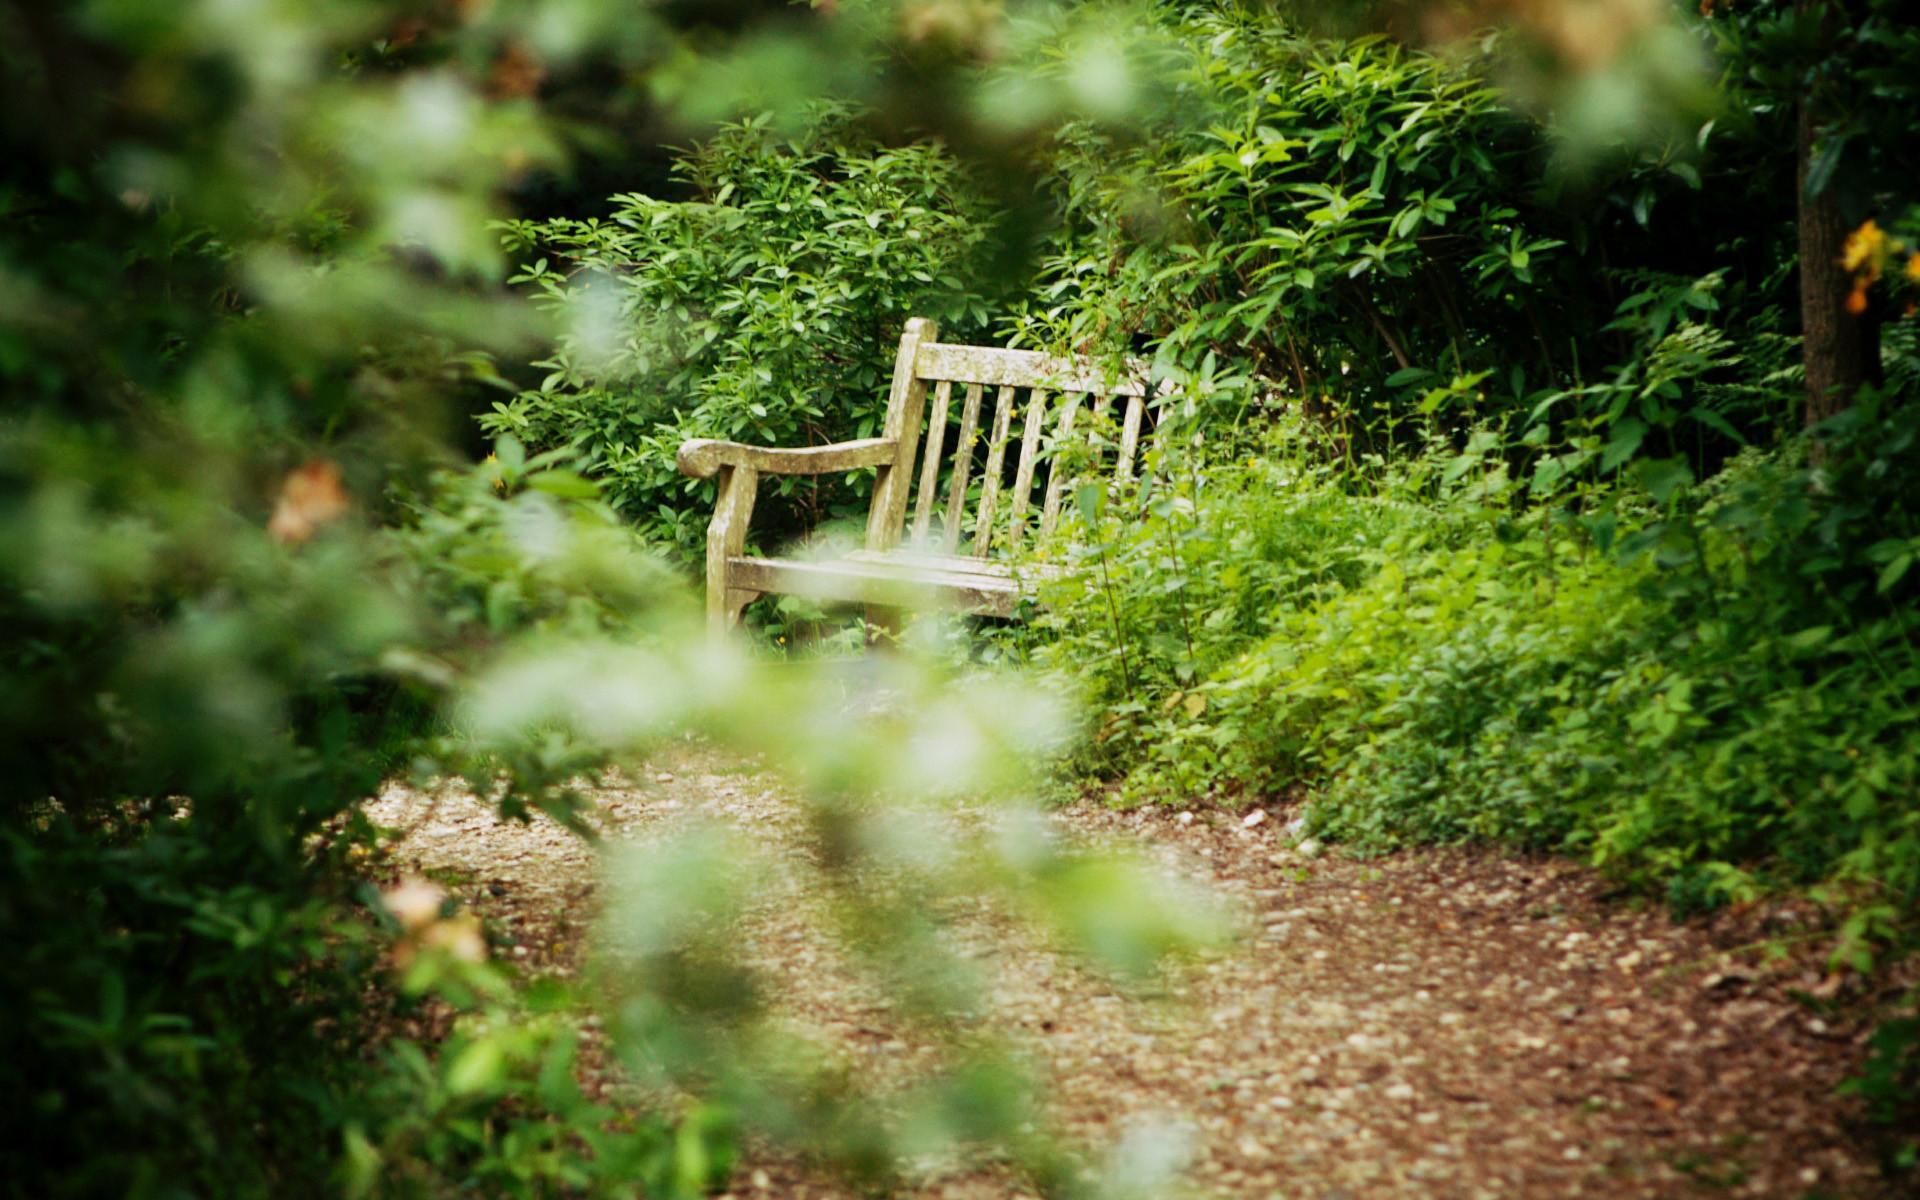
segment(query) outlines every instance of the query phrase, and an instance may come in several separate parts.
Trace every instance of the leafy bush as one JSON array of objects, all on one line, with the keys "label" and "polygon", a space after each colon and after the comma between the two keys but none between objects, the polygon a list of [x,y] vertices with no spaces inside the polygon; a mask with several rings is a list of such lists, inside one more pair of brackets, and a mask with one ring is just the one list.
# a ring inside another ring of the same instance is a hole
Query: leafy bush
[{"label": "leafy bush", "polygon": [[[417,527],[392,533],[367,530],[339,509],[338,481],[325,464],[294,473],[272,533],[222,504],[222,485],[180,464],[132,459],[102,488],[76,473],[37,480],[20,470],[60,446],[16,432],[4,445],[16,502],[0,530],[7,547],[6,609],[26,637],[7,644],[5,698],[17,728],[41,727],[36,741],[9,743],[12,779],[0,828],[0,926],[18,945],[0,969],[0,985],[19,1000],[5,1033],[8,1064],[24,1079],[6,1173],[45,1195],[256,1194],[317,1189],[334,1174],[343,1128],[394,1120],[362,1094],[417,1097],[458,1064],[458,1043],[438,1058],[396,1043],[397,1073],[371,1066],[387,1006],[367,1001],[389,940],[368,913],[364,879],[376,838],[357,806],[395,768],[468,772],[511,813],[535,805],[567,818],[576,810],[564,781],[606,760],[606,748],[555,735],[485,743],[449,724],[447,701],[511,639],[555,620],[628,639],[659,635],[680,608],[666,598],[664,573],[565,471],[511,461],[440,481],[440,501]],[[483,1174],[467,1148],[415,1146],[393,1176]],[[539,1129],[551,1107],[526,1111],[526,1129]],[[501,975],[491,980],[497,1008],[511,995]],[[193,586],[204,573],[220,579],[217,590]],[[475,609],[494,618],[476,636]]]},{"label": "leafy bush", "polygon": [[1491,37],[1442,57],[1377,37],[1321,38],[1245,6],[1191,3],[1156,10],[1177,97],[1135,137],[1086,123],[1066,128],[1050,160],[1063,227],[1052,240],[1025,332],[1049,344],[1130,350],[1192,375],[1211,360],[1248,385],[1224,388],[1214,400],[1223,422],[1253,416],[1247,405],[1282,398],[1342,433],[1334,454],[1401,452],[1450,380],[1470,380],[1445,406],[1457,430],[1475,421],[1598,435],[1610,470],[1641,452],[1686,458],[1697,476],[1711,473],[1746,444],[1767,444],[1792,421],[1784,390],[1797,380],[1790,172],[1764,122],[1708,121],[1689,140],[1583,147],[1577,167],[1556,156],[1554,130],[1526,118],[1494,80],[1512,77],[1514,47]]},{"label": "leafy bush", "polygon": [[[1280,788],[1310,776],[1313,754],[1287,772],[1281,747],[1253,736],[1238,718],[1227,718],[1210,683],[1291,620],[1309,620],[1326,605],[1371,581],[1403,555],[1470,544],[1487,524],[1469,510],[1432,505],[1423,492],[1440,467],[1429,457],[1362,476],[1331,456],[1337,441],[1311,421],[1279,416],[1257,434],[1225,442],[1161,435],[1147,457],[1147,485],[1138,497],[1097,498],[1060,539],[1077,567],[1046,586],[1031,653],[1042,668],[1058,664],[1079,682],[1075,692],[1103,721],[1081,765],[1097,772],[1121,770],[1142,793]],[[1250,699],[1272,680],[1249,679],[1239,686]]]},{"label": "leafy bush", "polygon": [[[617,196],[610,219],[509,222],[508,247],[533,259],[518,276],[568,329],[540,386],[495,407],[482,424],[539,448],[571,447],[589,454],[610,499],[659,544],[690,549],[701,538],[707,506],[696,499],[698,485],[676,474],[673,454],[687,437],[718,437],[769,445],[807,445],[874,435],[883,416],[894,348],[908,316],[936,317],[955,341],[983,332],[1000,283],[985,254],[990,219],[957,161],[931,142],[888,148],[855,131],[847,112],[823,107],[792,137],[780,135],[766,115],[727,127],[689,152],[675,170],[694,198],[677,202],[638,195]],[[870,489],[870,475],[840,482],[788,477],[766,481],[755,536],[777,541],[857,510]]]},{"label": "leafy bush", "polygon": [[1576,267],[1562,248],[1568,222],[1535,200],[1543,152],[1536,127],[1511,112],[1478,72],[1374,37],[1339,43],[1305,37],[1269,17],[1197,5],[1170,21],[1184,102],[1139,140],[1122,142],[1088,127],[1067,131],[1058,156],[1062,208],[1069,222],[1042,280],[1046,322],[1064,344],[1149,342],[1189,366],[1209,352],[1276,380],[1294,399],[1323,410],[1330,390],[1342,399],[1329,413],[1363,435],[1373,410],[1430,369],[1519,371],[1539,386],[1563,373],[1562,348],[1542,344],[1540,331],[1579,322],[1592,289],[1572,285]]},{"label": "leafy bush", "polygon": [[1862,404],[1831,438],[1826,465],[1809,472],[1795,447],[1745,457],[1697,487],[1672,465],[1648,462],[1631,484],[1590,486],[1577,506],[1529,502],[1490,431],[1362,472],[1328,468],[1301,436],[1279,436],[1251,460],[1215,453],[1148,500],[1141,518],[1105,519],[1085,545],[1083,569],[1057,584],[1038,661],[1065,667],[1104,716],[1083,766],[1125,776],[1141,795],[1255,794],[1311,789],[1310,827],[1364,850],[1473,837],[1576,852],[1688,905],[1750,895],[1759,887],[1834,881],[1851,914],[1846,952],[1860,956],[1920,895],[1920,830],[1910,806],[1920,735],[1912,720],[1920,677],[1905,609],[1920,502],[1908,484],[1917,428],[1911,408]]},{"label": "leafy bush", "polygon": [[1881,1154],[1883,1167],[1890,1175],[1910,1177],[1920,1166],[1920,998],[1909,992],[1894,1007],[1895,1014],[1880,1022],[1868,1040],[1868,1052],[1861,1073],[1841,1084],[1840,1093],[1857,1097],[1863,1104]]}]

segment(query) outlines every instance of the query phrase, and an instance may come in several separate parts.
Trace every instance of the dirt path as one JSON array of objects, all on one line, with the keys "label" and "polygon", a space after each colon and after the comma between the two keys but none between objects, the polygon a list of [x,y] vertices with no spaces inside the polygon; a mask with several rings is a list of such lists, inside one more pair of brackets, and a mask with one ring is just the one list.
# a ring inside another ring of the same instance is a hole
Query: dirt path
[{"label": "dirt path", "polygon": [[[1119,812],[1086,803],[1058,813],[1065,830],[1094,841],[1128,840],[1238,901],[1255,931],[1229,955],[1184,971],[1172,1004],[1129,1000],[1030,940],[996,929],[979,941],[999,974],[993,1004],[1048,1081],[1052,1107],[1071,1135],[1105,1145],[1137,1121],[1177,1125],[1190,1133],[1192,1189],[1201,1195],[1266,1197],[1693,1196],[1839,1197],[1887,1195],[1832,1089],[1855,1061],[1858,1030],[1830,1027],[1789,993],[1832,986],[1791,958],[1763,967],[1729,945],[1792,934],[1779,913],[1767,929],[1702,928],[1606,902],[1592,874],[1564,862],[1431,850],[1364,864],[1290,849],[1280,813],[1249,828],[1231,813]],[[538,972],[574,970],[596,892],[595,852],[552,823],[503,824],[471,797],[437,803],[394,788],[370,812],[381,825],[412,828],[396,858],[466,878],[465,896],[511,944],[504,951]],[[802,909],[760,912],[743,934],[796,1020],[834,1037],[852,1055],[910,1064],[917,1051],[843,972]],[[691,750],[657,768],[647,785],[600,795],[609,840],[641,835],[693,807],[798,855],[797,810],[776,781]],[[733,1194],[824,1197],[848,1194],[789,1166],[766,1162],[741,1169]],[[1015,1194],[1007,1182],[978,1177],[930,1180],[913,1195],[987,1198]]]}]

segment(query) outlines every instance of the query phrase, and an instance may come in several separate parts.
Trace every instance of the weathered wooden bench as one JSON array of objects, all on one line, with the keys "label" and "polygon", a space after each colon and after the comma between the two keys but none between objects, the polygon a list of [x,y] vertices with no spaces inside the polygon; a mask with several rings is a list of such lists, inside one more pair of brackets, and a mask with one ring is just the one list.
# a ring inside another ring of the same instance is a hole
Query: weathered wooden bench
[{"label": "weathered wooden bench", "polygon": [[[680,471],[695,478],[719,477],[718,495],[707,538],[707,609],[710,628],[720,633],[733,625],[746,605],[763,594],[783,594],[887,607],[938,606],[969,614],[1012,616],[1041,566],[1019,561],[1037,483],[1043,488],[1036,531],[1042,540],[1053,532],[1074,481],[1094,477],[1111,451],[1113,484],[1124,488],[1133,478],[1151,387],[1139,363],[1118,378],[1088,362],[1017,350],[940,343],[932,320],[909,319],[899,348],[881,437],[807,448],[766,448],[708,439],[685,442],[676,457]],[[812,475],[846,472],[877,468],[863,548],[833,559],[754,557],[744,552],[761,474]],[[1010,482],[1007,457],[1017,415],[1023,422]],[[997,388],[990,429],[982,424],[983,395]],[[918,477],[911,532],[906,528],[909,488]],[[955,385],[962,389],[957,431],[952,428]]]}]

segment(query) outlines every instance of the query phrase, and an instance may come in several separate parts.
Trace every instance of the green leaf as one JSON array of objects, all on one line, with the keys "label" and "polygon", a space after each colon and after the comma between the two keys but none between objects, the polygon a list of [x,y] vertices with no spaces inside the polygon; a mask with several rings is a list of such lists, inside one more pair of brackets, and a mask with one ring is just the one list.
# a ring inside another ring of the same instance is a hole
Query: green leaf
[{"label": "green leaf", "polygon": [[1812,199],[1824,192],[1831,181],[1842,159],[1850,134],[1829,134],[1820,140],[1808,165],[1802,194],[1808,199]]},{"label": "green leaf", "polygon": [[536,1085],[542,1103],[556,1112],[564,1113],[581,1097],[574,1073],[577,1045],[577,1037],[569,1032],[551,1042],[542,1060]]},{"label": "green leaf", "polygon": [[1104,486],[1096,482],[1086,482],[1077,488],[1075,494],[1076,503],[1085,524],[1090,528],[1097,526],[1105,494]]},{"label": "green leaf", "polygon": [[1635,463],[1634,474],[1637,482],[1658,502],[1665,505],[1693,483],[1694,479],[1691,469],[1683,462],[1677,459],[1648,459]]},{"label": "green leaf", "polygon": [[126,990],[124,977],[116,971],[109,971],[101,977],[100,1022],[104,1029],[114,1029],[123,1022],[126,1014]]},{"label": "green leaf", "polygon": [[1719,413],[1703,407],[1695,407],[1687,412],[1686,416],[1712,429],[1741,446],[1747,445],[1747,439],[1729,422]]},{"label": "green leaf", "polygon": [[525,482],[530,489],[565,499],[591,500],[598,497],[600,490],[598,484],[570,470],[549,470],[529,477]]},{"label": "green leaf", "polygon": [[1831,639],[1833,632],[1833,627],[1829,625],[1820,625],[1799,631],[1786,639],[1788,645],[1795,650],[1809,650],[1823,645]]},{"label": "green leaf", "polygon": [[1632,212],[1635,222],[1644,229],[1650,225],[1650,216],[1655,200],[1654,193],[1650,187],[1644,186],[1638,190],[1632,203]]},{"label": "green leaf", "polygon": [[1624,418],[1615,424],[1612,436],[1603,451],[1600,464],[1602,472],[1611,472],[1635,455],[1649,430],[1644,423],[1634,418]]},{"label": "green leaf", "polygon": [[521,441],[511,434],[502,434],[495,442],[495,455],[500,464],[511,470],[517,470],[524,465],[526,457],[525,447]]},{"label": "green leaf", "polygon": [[1883,569],[1878,578],[1876,590],[1880,593],[1885,593],[1891,590],[1909,570],[1913,561],[1913,553],[1904,553],[1889,562]]},{"label": "green leaf", "polygon": [[449,1092],[457,1096],[465,1096],[497,1089],[504,1080],[506,1062],[502,1046],[496,1038],[484,1036],[462,1048],[455,1056],[447,1071],[445,1082]]}]

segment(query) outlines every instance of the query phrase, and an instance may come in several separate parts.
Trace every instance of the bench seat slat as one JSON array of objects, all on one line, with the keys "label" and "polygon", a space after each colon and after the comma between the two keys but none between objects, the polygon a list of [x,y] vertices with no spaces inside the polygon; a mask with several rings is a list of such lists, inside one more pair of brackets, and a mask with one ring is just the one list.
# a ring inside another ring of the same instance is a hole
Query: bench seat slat
[{"label": "bench seat slat", "polygon": [[714,439],[694,439],[683,444],[676,455],[679,472],[694,478],[709,479],[725,467],[750,468],[765,474],[790,475],[810,475],[827,474],[880,465],[893,461],[897,452],[897,440],[890,437],[862,439],[834,444],[801,448],[761,447]]},{"label": "bench seat slat", "polygon": [[944,570],[892,558],[863,557],[821,561],[734,557],[727,560],[727,577],[733,587],[757,592],[800,595],[820,600],[903,606],[929,604],[971,614],[1009,616],[1017,609],[1021,589],[1014,577],[977,571]]},{"label": "bench seat slat", "polygon": [[947,555],[933,552],[901,551],[882,552],[857,550],[843,556],[843,561],[891,565],[894,569],[929,570],[937,573],[992,577],[1020,582],[1056,577],[1066,569],[1062,564],[1036,561],[983,560],[964,555]]}]

